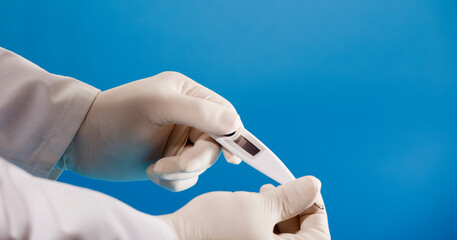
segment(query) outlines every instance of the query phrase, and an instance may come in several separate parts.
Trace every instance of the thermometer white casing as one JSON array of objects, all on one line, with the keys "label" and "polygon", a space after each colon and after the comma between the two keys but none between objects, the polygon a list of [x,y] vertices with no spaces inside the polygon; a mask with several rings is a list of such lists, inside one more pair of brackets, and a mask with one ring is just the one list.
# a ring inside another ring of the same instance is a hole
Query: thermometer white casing
[{"label": "thermometer white casing", "polygon": [[211,135],[215,140],[229,151],[251,166],[277,182],[283,184],[296,179],[293,175],[280,159],[258,139],[252,134],[244,128],[239,128],[238,130],[231,134],[220,136]]}]

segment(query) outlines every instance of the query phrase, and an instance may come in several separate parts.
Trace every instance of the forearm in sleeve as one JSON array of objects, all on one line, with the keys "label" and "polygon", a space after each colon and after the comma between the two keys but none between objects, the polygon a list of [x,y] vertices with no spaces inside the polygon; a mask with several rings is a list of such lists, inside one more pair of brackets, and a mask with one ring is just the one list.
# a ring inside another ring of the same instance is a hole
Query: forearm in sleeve
[{"label": "forearm in sleeve", "polygon": [[54,167],[72,140],[97,94],[99,90],[72,78],[51,74],[25,59],[7,50],[0,48],[0,156],[36,176],[55,179],[60,175],[61,170]]},{"label": "forearm in sleeve", "polygon": [[165,223],[153,216],[142,213],[113,198],[98,192],[41,178],[34,177],[15,166],[0,158],[0,239],[137,239],[143,239],[170,240],[177,239],[176,233]]}]

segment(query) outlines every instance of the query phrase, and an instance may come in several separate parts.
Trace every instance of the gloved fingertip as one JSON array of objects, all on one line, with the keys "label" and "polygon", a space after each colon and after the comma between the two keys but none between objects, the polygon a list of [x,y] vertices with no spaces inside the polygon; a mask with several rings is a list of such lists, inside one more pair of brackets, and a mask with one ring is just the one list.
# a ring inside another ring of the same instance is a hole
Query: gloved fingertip
[{"label": "gloved fingertip", "polygon": [[260,189],[261,194],[263,192],[269,191],[275,189],[274,185],[270,184],[267,184],[263,185]]},{"label": "gloved fingertip", "polygon": [[242,161],[241,159],[227,150],[228,149],[223,148],[223,154],[227,162],[233,164],[237,165],[241,163]]},{"label": "gloved fingertip", "polygon": [[166,184],[162,185],[161,186],[173,192],[178,192],[186,190],[190,188],[196,184],[198,180],[198,175],[197,177],[190,179],[183,180],[179,181],[171,181]]},{"label": "gloved fingertip", "polygon": [[149,176],[153,176],[154,174],[154,169],[153,169],[155,164],[150,164],[146,169],[146,173],[149,178],[152,178]]},{"label": "gloved fingertip", "polygon": [[233,155],[231,156],[227,158],[226,157],[227,162],[231,163],[232,164],[239,165],[242,161],[241,159],[236,156]]},{"label": "gloved fingertip", "polygon": [[305,178],[309,178],[313,183],[314,187],[314,192],[316,193],[320,192],[321,188],[321,181],[315,177],[313,176],[308,176]]},{"label": "gloved fingertip", "polygon": [[146,174],[147,176],[150,180],[151,181],[155,183],[160,186],[160,180],[155,174],[153,170],[154,164],[151,164],[146,170]]},{"label": "gloved fingertip", "polygon": [[226,129],[225,133],[221,133],[223,134],[227,134],[231,133],[235,131],[242,126],[242,123],[240,117],[236,111],[233,107],[227,107],[221,115],[220,118],[220,122],[222,126]]},{"label": "gloved fingertip", "polygon": [[154,164],[151,164],[146,170],[148,178],[153,182],[160,186],[161,187],[173,192],[179,192],[187,189],[193,186],[197,183],[198,179],[198,175],[192,178],[180,180],[168,180],[159,178],[155,172],[154,174],[153,167]]},{"label": "gloved fingertip", "polygon": [[157,164],[151,164],[150,168],[153,173],[156,174],[161,174],[163,171],[163,167],[161,163],[160,165],[160,162],[155,163]]}]

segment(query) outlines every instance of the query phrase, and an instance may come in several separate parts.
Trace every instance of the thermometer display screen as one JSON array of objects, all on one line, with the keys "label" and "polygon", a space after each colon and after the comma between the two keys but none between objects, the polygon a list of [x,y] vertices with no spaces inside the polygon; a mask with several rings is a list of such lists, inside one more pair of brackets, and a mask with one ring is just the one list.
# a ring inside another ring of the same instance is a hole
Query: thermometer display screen
[{"label": "thermometer display screen", "polygon": [[248,140],[241,135],[236,139],[234,141],[235,143],[251,155],[254,156],[259,152],[260,152],[260,149],[259,149],[253,144]]}]

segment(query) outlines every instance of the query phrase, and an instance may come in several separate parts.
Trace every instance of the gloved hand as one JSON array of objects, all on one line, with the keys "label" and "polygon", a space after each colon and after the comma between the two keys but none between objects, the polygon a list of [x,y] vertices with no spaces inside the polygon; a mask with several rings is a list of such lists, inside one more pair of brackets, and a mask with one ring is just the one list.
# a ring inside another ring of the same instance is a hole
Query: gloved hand
[{"label": "gloved hand", "polygon": [[[235,109],[227,100],[183,75],[175,72],[165,72],[155,76],[126,84],[100,93],[96,98],[85,119],[72,142],[61,160],[65,168],[85,176],[101,179],[122,181],[150,179],[159,185],[173,191],[182,191],[192,186],[198,181],[198,176],[214,163],[220,155],[221,146],[206,133],[221,135],[233,132],[241,125],[241,121]],[[229,162],[237,164],[242,161],[224,149],[224,155]]]},{"label": "gloved hand", "polygon": [[[174,213],[158,217],[175,229],[179,238],[188,240],[211,239],[260,239],[264,240],[275,239],[302,239],[325,240],[330,239],[327,217],[320,191],[321,183],[316,177],[306,176],[276,188],[271,185],[266,185],[261,188],[261,193],[239,192],[212,192],[197,197]],[[323,208],[318,208],[315,203]]]}]

